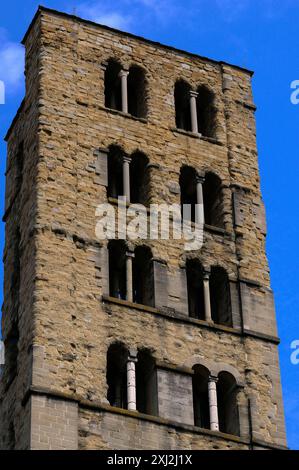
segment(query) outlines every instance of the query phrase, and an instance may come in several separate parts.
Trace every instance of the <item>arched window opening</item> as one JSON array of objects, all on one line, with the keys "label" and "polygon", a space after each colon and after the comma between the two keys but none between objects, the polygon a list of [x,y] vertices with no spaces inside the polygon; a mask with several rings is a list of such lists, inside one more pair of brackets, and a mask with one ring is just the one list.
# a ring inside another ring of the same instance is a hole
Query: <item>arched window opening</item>
[{"label": "arched window opening", "polygon": [[109,288],[110,296],[120,299],[125,300],[126,298],[126,247],[125,243],[121,240],[111,240],[108,245],[109,255]]},{"label": "arched window opening", "polygon": [[146,89],[147,88],[145,75],[144,70],[140,67],[135,65],[130,67],[129,71],[128,80],[128,110],[129,114],[139,118],[145,118],[147,114]]},{"label": "arched window opening", "polygon": [[230,287],[228,275],[224,269],[220,267],[212,267],[211,271],[210,280],[211,313],[214,323],[228,326],[232,326],[231,300],[230,295]]},{"label": "arched window opening", "polygon": [[106,68],[105,73],[105,106],[108,108],[122,111],[121,83],[121,79],[120,81],[119,73],[121,70],[121,66],[116,60],[110,59]]},{"label": "arched window opening", "polygon": [[147,206],[149,201],[149,173],[147,168],[148,162],[148,158],[143,153],[139,152],[135,152],[132,156],[132,160],[130,166],[130,187],[131,203],[139,203]]},{"label": "arched window opening", "polygon": [[195,318],[202,320],[205,320],[204,294],[203,283],[203,269],[201,263],[197,260],[188,260],[186,265],[187,283],[188,296],[189,314],[190,317]]},{"label": "arched window opening", "polygon": [[204,209],[205,219],[205,223],[209,225],[217,227],[222,228],[224,227],[223,214],[223,203],[222,186],[220,178],[216,175],[212,173],[207,173],[203,186]]},{"label": "arched window opening", "polygon": [[[192,222],[195,222],[195,208],[197,201],[196,177],[196,173],[194,169],[184,165],[181,169],[179,182],[180,186],[181,196],[181,206],[182,216],[186,220],[190,220],[190,216]],[[189,212],[189,217],[187,217],[186,208],[184,209],[184,205],[190,205],[191,212]]]},{"label": "arched window opening", "polygon": [[118,198],[119,196],[123,196],[123,160],[124,152],[120,147],[116,146],[111,146],[109,150],[108,157],[108,189],[107,191],[108,197],[114,198]]},{"label": "arched window opening", "polygon": [[191,131],[191,124],[190,101],[190,94],[191,88],[189,84],[182,80],[178,80],[175,84],[174,96],[175,102],[176,126],[178,129],[182,129],[187,131]]},{"label": "arched window opening", "polygon": [[194,424],[199,427],[209,429],[210,425],[209,402],[208,389],[209,371],[204,366],[200,365],[193,366],[194,374],[192,378],[193,382],[193,395],[194,417]]},{"label": "arched window opening", "polygon": [[113,343],[109,348],[107,354],[107,371],[106,375],[107,383],[108,387],[107,398],[111,406],[113,406],[126,409],[127,407],[127,367],[126,367],[128,355],[128,351],[122,344],[118,343]]},{"label": "arched window opening", "polygon": [[197,90],[198,94],[197,99],[197,108],[198,130],[199,133],[206,137],[215,137],[216,115],[216,109],[214,105],[214,95],[208,88],[204,86],[200,86]]},{"label": "arched window opening", "polygon": [[222,372],[218,375],[217,390],[218,409],[219,423],[219,431],[230,434],[239,436],[240,434],[239,416],[237,400],[237,386],[235,378],[231,374],[227,372]]},{"label": "arched window opening", "polygon": [[151,415],[158,416],[158,409],[157,378],[155,361],[149,352],[145,350],[139,351],[137,356],[136,373],[136,387],[137,409],[139,412]]},{"label": "arched window opening", "polygon": [[135,252],[135,256],[133,260],[133,298],[134,302],[145,305],[150,306],[154,306],[154,279],[153,270],[152,253],[149,247],[141,246],[136,248]]}]

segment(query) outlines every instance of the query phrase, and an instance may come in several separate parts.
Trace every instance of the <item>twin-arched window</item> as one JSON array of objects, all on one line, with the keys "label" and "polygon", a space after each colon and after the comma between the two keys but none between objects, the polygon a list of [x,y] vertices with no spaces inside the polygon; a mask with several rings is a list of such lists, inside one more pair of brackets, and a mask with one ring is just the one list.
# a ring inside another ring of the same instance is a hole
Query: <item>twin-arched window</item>
[{"label": "twin-arched window", "polygon": [[202,136],[215,138],[216,134],[216,108],[214,103],[215,99],[214,93],[205,86],[203,85],[198,87],[196,91],[192,90],[191,86],[184,80],[179,80],[175,83],[174,94],[175,105],[176,125],[177,128],[187,131],[201,134]]},{"label": "twin-arched window", "polygon": [[197,220],[199,222],[203,222],[208,225],[220,228],[224,228],[223,199],[221,179],[213,173],[209,172],[204,176],[199,176],[194,168],[186,165],[181,168],[179,180],[181,197],[181,212],[185,219],[191,219],[192,222],[196,222],[196,206],[201,213],[203,209],[203,220]]},{"label": "twin-arched window", "polygon": [[105,106],[108,108],[122,111],[136,117],[141,118],[146,117],[147,111],[147,84],[144,70],[139,66],[133,65],[127,70],[123,70],[121,64],[117,61],[113,59],[109,59],[105,72]]},{"label": "twin-arched window", "polygon": [[111,240],[108,245],[109,257],[109,288],[110,296],[120,299],[148,306],[154,306],[154,277],[152,255],[151,249],[146,246],[137,246],[133,252],[129,251],[126,243],[122,240]]},{"label": "twin-arched window", "polygon": [[147,206],[149,197],[149,186],[150,184],[148,168],[148,159],[146,155],[139,151],[135,151],[132,155],[127,155],[120,146],[113,145],[109,147],[108,160],[108,184],[107,193],[108,197],[115,198],[122,196],[126,196],[127,202],[134,203],[138,203]]},{"label": "twin-arched window", "polygon": [[[202,221],[207,225],[224,229],[224,215],[222,186],[220,178],[213,173],[209,172],[204,176],[199,176],[194,168],[186,165],[183,165],[180,171],[179,183],[180,185],[180,198],[182,217],[195,223],[196,219],[196,208],[202,213]],[[150,197],[150,188],[149,159],[142,151],[136,151],[130,155],[126,154],[121,147],[114,145],[110,145],[108,155],[108,182],[107,193],[108,197],[115,198],[125,195],[128,203],[138,203],[148,206]]]},{"label": "twin-arched window", "polygon": [[237,400],[237,383],[235,377],[230,373],[226,371],[221,371],[217,377],[211,377],[210,372],[207,368],[202,365],[196,365],[192,367],[194,371],[193,380],[193,400],[195,425],[202,428],[219,430],[221,432],[234,435],[240,435],[239,414]]},{"label": "twin-arched window", "polygon": [[135,410],[145,414],[154,415],[158,415],[157,390],[156,368],[155,361],[149,351],[145,349],[141,349],[132,354],[122,343],[114,343],[108,348],[107,355],[107,370],[106,375],[108,388],[107,397],[110,405],[121,408]]},{"label": "twin-arched window", "polygon": [[[159,380],[160,388],[158,384],[158,377],[156,361],[148,349],[130,350],[119,341],[110,345],[107,352],[107,398],[111,406],[136,411],[150,415],[158,416],[159,410],[159,399],[161,404],[166,399],[165,390]],[[193,365],[192,384],[190,380],[190,393],[192,385],[194,425],[202,428],[234,435],[240,435],[239,415],[237,397],[237,381],[231,373],[224,370],[219,372],[215,378],[207,368],[201,364]],[[175,388],[178,384],[177,377],[173,371],[172,387],[171,391],[174,398],[176,392]]]},{"label": "twin-arched window", "polygon": [[210,271],[204,271],[203,267],[198,259],[188,259],[186,265],[186,271],[188,296],[189,316],[200,320],[204,320],[226,326],[233,327],[230,291],[230,284],[228,276],[225,270],[221,267],[217,266],[213,266]]},{"label": "twin-arched window", "polygon": [[[142,245],[136,247],[134,251],[129,251],[125,241],[121,240],[111,240],[108,245],[109,259],[109,288],[110,296],[118,299],[125,300],[139,304],[154,307],[155,301],[154,268],[151,249],[147,246]],[[204,271],[203,267],[198,259],[188,259],[186,265],[189,316],[196,319],[203,320],[226,326],[233,327],[229,277],[225,270],[219,266],[213,266],[210,271]]]},{"label": "twin-arched window", "polygon": [[[120,111],[138,118],[146,118],[147,114],[147,104],[148,90],[146,76],[144,69],[138,65],[134,64],[125,70],[119,61],[112,58],[107,61],[104,80],[105,92],[105,107]],[[203,136],[215,138],[216,134],[216,108],[214,103],[215,99],[214,93],[210,89],[204,85],[199,86],[195,91],[185,80],[181,79],[176,81],[174,88],[175,114],[176,128],[184,130],[203,135]]]}]

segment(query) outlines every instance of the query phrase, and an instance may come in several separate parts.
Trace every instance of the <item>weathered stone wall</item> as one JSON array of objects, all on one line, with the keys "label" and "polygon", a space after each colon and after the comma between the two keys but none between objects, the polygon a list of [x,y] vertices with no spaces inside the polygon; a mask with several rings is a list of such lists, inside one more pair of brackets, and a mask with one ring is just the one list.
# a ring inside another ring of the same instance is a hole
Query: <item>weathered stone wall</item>
[{"label": "weathered stone wall", "polygon": [[195,433],[193,428],[187,426],[178,428],[172,425],[167,425],[167,421],[163,424],[156,423],[111,413],[95,412],[84,409],[80,409],[79,418],[79,449],[86,450],[94,449],[99,450],[104,449],[127,450],[125,449],[140,450],[204,450],[208,449],[215,450],[245,450],[249,449],[249,443],[245,443],[241,441],[225,439],[212,434]]},{"label": "weathered stone wall", "polygon": [[[5,229],[4,268],[4,300],[2,308],[2,333],[5,346],[5,364],[0,382],[0,448],[9,448],[14,446],[18,449],[29,448],[29,431],[28,410],[21,403],[24,395],[31,383],[32,363],[32,346],[35,334],[34,329],[34,305],[36,273],[35,268],[35,233],[37,194],[36,180],[38,169],[39,150],[38,145],[38,108],[40,59],[39,54],[39,20],[37,20],[31,31],[31,36],[26,48],[26,97],[19,110],[10,132],[8,141],[6,175],[6,195],[4,219],[6,223]],[[8,357],[11,349],[10,335],[17,330],[19,338],[17,342],[17,362],[14,375],[10,373]],[[22,180],[19,179],[17,157],[23,142]]]},{"label": "weathered stone wall", "polygon": [[[6,275],[3,330],[8,328],[10,315],[8,311],[10,286],[12,248],[8,245],[17,217],[22,217],[22,236],[26,243],[26,265],[21,259],[23,293],[21,297],[24,336],[15,399],[8,393],[4,394],[1,413],[14,401],[20,403],[30,376],[31,385],[77,395],[84,400],[104,402],[106,398],[106,353],[110,344],[117,339],[129,347],[150,349],[156,361],[170,363],[174,367],[191,366],[202,361],[209,361],[212,365],[223,364],[237,372],[244,386],[240,392],[241,436],[249,437],[247,402],[251,398],[253,436],[271,444],[285,444],[282,401],[275,339],[262,337],[264,333],[275,336],[275,321],[269,300],[269,272],[265,252],[265,232],[256,153],[254,107],[252,102],[250,74],[242,69],[193,56],[42,9],[25,40],[28,60],[25,107],[9,135],[8,163],[13,159],[19,140],[24,138],[26,157],[24,181],[29,192],[24,192],[24,205],[11,221],[7,218]],[[180,203],[180,196],[177,190],[181,165],[188,164],[202,172],[213,171],[222,179],[225,231],[206,230],[202,250],[187,255],[180,240],[147,241],[157,263],[156,293],[157,307],[168,307],[168,314],[152,309],[138,309],[129,304],[114,303],[101,297],[108,292],[106,243],[101,247],[95,236],[95,209],[99,203],[107,201],[106,180],[97,163],[100,148],[107,148],[112,144],[120,145],[129,155],[137,149],[146,154],[151,165],[150,202]],[[228,443],[216,437],[175,430],[164,426],[110,414],[80,411],[79,448],[161,448],[162,444],[167,448],[249,448],[239,442]],[[188,321],[186,314],[186,290],[178,292],[176,288],[188,256],[197,256],[206,268],[215,265],[224,266],[234,287],[232,294],[235,329],[212,328],[202,322]],[[104,108],[104,66],[110,57],[118,58],[124,67],[136,63],[145,69],[148,83],[148,118],[140,120]],[[194,88],[205,83],[215,92],[217,113],[217,142],[175,130],[174,83],[179,78],[185,78]],[[40,418],[33,399],[32,403],[33,427]],[[246,284],[244,306],[239,291],[239,280]],[[7,200],[11,198],[12,179],[7,174]],[[244,326],[258,335],[241,334]],[[17,421],[18,404],[11,412]]]}]

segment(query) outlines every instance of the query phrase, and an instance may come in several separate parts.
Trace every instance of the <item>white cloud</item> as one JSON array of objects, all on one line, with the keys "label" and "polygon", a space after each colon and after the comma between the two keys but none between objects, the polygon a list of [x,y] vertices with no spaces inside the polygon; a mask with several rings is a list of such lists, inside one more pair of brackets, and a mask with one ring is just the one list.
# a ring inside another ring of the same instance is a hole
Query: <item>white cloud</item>
[{"label": "white cloud", "polygon": [[108,9],[103,6],[102,2],[97,2],[92,4],[88,3],[83,3],[78,6],[77,10],[79,15],[85,18],[100,24],[102,24],[119,29],[124,29],[128,28],[132,20],[131,16],[118,11]]},{"label": "white cloud", "polygon": [[111,12],[106,14],[100,15],[96,15],[94,16],[94,20],[95,22],[119,29],[122,29],[127,28],[131,21],[131,18],[127,16],[126,17],[121,15],[121,14]]},{"label": "white cloud", "polygon": [[162,24],[169,21],[170,17],[174,15],[177,10],[177,2],[170,0],[121,0],[115,1],[93,0],[80,2],[76,9],[78,15],[84,18],[119,29],[124,30],[134,31],[143,23],[151,24],[154,21]]},{"label": "white cloud", "polygon": [[5,84],[6,93],[13,93],[19,90],[22,85],[24,78],[24,50],[22,46],[16,43],[9,42],[4,39],[0,48],[0,78]]}]

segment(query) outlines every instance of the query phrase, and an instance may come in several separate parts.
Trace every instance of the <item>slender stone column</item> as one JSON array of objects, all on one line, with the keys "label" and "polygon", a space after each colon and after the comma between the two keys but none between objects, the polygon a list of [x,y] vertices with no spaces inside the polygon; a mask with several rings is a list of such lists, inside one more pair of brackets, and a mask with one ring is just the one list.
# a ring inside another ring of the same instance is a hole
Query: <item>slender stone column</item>
[{"label": "slender stone column", "polygon": [[210,272],[206,271],[205,270],[203,277],[203,284],[204,296],[205,316],[205,320],[209,322],[212,322],[211,308],[210,295],[209,280]]},{"label": "slender stone column", "polygon": [[203,193],[203,189],[204,177],[200,175],[196,175],[196,181],[197,201],[197,205],[196,209],[195,220],[197,224],[204,225],[204,208]]},{"label": "slender stone column", "polygon": [[130,169],[131,157],[127,156],[123,156],[123,194],[126,198],[126,202],[130,202]]},{"label": "slender stone column", "polygon": [[128,251],[126,254],[126,300],[130,302],[133,302],[133,263],[134,253]]},{"label": "slender stone column", "polygon": [[127,361],[127,400],[128,410],[135,411],[136,411],[136,369],[135,365],[137,361],[137,351],[130,351]]},{"label": "slender stone column", "polygon": [[129,71],[122,70],[119,72],[119,76],[121,80],[121,87],[122,107],[122,112],[127,113],[128,113],[128,92],[127,79],[129,72]]},{"label": "slender stone column", "polygon": [[217,396],[217,388],[216,384],[218,379],[215,377],[211,376],[209,377],[208,386],[209,403],[210,417],[210,429],[213,431],[218,431],[219,429],[218,409]]},{"label": "slender stone column", "polygon": [[198,134],[198,128],[197,109],[197,105],[196,101],[198,94],[198,93],[192,90],[190,92],[190,102],[191,122],[191,131]]}]

